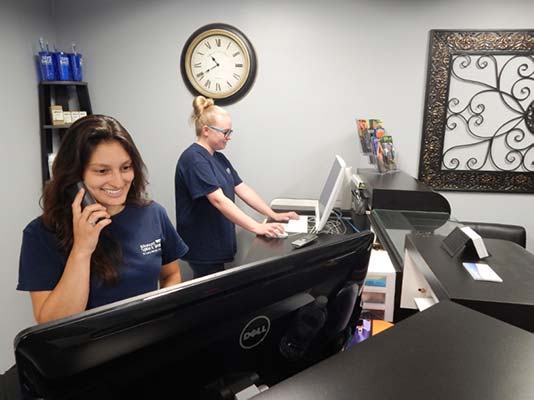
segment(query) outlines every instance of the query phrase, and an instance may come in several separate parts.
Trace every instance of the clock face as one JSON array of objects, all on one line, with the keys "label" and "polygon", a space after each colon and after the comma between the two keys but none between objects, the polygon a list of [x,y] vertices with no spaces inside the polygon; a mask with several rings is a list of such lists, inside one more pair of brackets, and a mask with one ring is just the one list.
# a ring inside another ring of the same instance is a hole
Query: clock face
[{"label": "clock face", "polygon": [[182,55],[182,74],[185,70],[184,79],[189,87],[195,94],[199,94],[216,99],[226,100],[227,103],[239,98],[247,92],[253,82],[256,68],[256,63],[254,51],[247,38],[235,28],[222,24],[213,24],[202,28],[193,34],[184,48]]}]

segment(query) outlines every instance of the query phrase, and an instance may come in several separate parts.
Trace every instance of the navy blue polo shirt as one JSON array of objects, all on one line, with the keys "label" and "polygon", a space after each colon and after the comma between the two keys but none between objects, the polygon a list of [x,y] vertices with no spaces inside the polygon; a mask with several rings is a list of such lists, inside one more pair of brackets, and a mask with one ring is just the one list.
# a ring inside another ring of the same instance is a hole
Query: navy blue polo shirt
[{"label": "navy blue polo shirt", "polygon": [[[155,201],[146,206],[127,205],[122,211],[112,217],[112,223],[104,228],[121,244],[123,259],[122,264],[118,267],[119,279],[115,286],[105,286],[99,278],[92,274],[90,280],[90,290],[87,308],[88,309],[131,297],[157,289],[162,266],[176,260],[184,255],[188,249],[186,245],[176,232],[164,208]],[[56,236],[45,228],[39,216],[24,228],[19,267],[19,279],[17,290],[28,291],[49,291],[54,289],[63,274],[67,258],[58,248]],[[100,240],[104,240],[101,235]]]},{"label": "navy blue polo shirt", "polygon": [[233,201],[235,200],[235,187],[243,182],[229,161],[222,153],[216,152],[212,155],[201,145],[194,143],[183,152],[178,161],[175,173],[175,190],[177,230],[189,247],[189,251],[183,258],[188,261],[202,264],[223,263],[232,261],[237,249],[236,242],[235,225],[210,203],[206,196],[220,188],[226,197]]}]

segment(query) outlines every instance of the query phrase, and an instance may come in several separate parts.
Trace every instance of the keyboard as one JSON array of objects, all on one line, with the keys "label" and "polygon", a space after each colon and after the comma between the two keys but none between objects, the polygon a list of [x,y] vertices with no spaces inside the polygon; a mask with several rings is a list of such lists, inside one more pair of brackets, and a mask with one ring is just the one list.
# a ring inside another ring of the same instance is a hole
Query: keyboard
[{"label": "keyboard", "polygon": [[288,221],[289,222],[283,224],[285,231],[289,233],[307,233],[308,231],[308,216],[304,215],[300,215],[300,218],[297,220],[292,219]]}]

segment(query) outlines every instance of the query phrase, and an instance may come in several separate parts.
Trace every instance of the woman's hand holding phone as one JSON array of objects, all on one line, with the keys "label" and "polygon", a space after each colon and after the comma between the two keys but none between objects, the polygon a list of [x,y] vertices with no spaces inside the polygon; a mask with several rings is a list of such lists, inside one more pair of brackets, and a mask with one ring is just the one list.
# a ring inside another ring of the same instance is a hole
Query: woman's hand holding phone
[{"label": "woman's hand holding phone", "polygon": [[86,189],[82,188],[77,192],[72,203],[73,225],[73,251],[90,256],[94,251],[97,245],[100,233],[103,228],[111,223],[110,216],[106,209],[103,205],[96,203],[88,205],[82,209],[82,201]]}]

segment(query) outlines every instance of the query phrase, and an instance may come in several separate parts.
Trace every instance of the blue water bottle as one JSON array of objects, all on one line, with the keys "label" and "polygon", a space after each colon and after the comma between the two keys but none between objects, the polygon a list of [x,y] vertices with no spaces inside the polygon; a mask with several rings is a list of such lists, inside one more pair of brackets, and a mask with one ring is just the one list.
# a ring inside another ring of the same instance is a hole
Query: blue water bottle
[{"label": "blue water bottle", "polygon": [[72,53],[69,53],[69,57],[70,65],[72,80],[77,81],[83,81],[83,59],[81,54],[77,53],[76,49],[76,45],[72,42]]},{"label": "blue water bottle", "polygon": [[68,81],[72,80],[69,57],[68,54],[62,51],[58,51],[56,48],[54,54],[53,60],[54,58],[54,63],[56,67],[56,76],[57,80],[62,81]]},{"label": "blue water bottle", "polygon": [[52,53],[49,52],[48,47],[48,43],[45,50],[44,42],[43,37],[39,39],[40,50],[38,53],[38,62],[39,66],[40,78],[43,81],[51,81],[55,80],[55,66],[54,66]]}]

